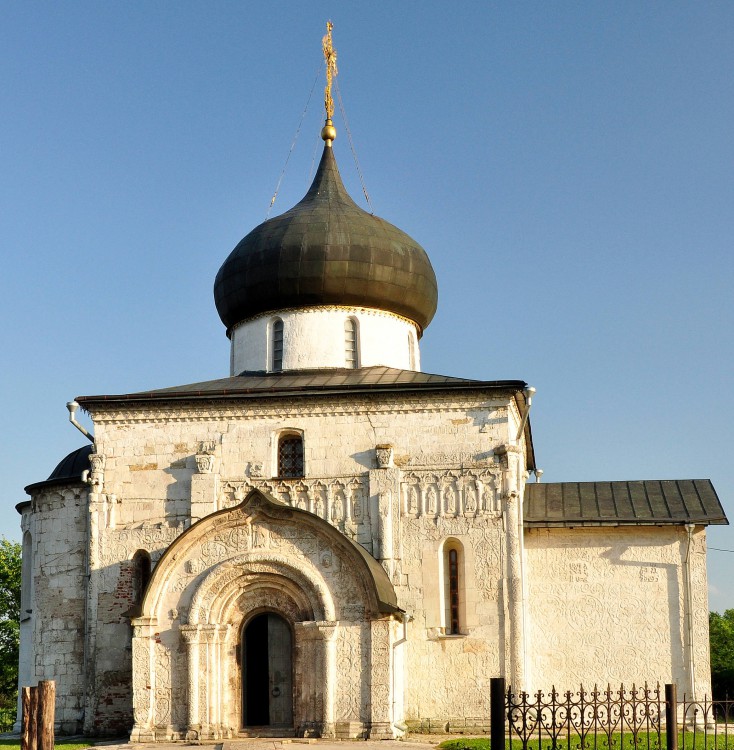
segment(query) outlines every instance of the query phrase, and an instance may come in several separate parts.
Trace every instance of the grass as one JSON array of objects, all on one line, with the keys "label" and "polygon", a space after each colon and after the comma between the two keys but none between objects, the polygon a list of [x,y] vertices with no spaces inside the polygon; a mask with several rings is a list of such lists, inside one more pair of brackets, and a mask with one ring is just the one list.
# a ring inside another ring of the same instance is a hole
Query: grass
[{"label": "grass", "polygon": [[[621,734],[617,733],[611,735],[611,743],[605,734],[588,735],[583,745],[578,736],[570,737],[570,743],[566,738],[558,739],[554,750],[665,750],[666,746],[664,734],[658,741],[658,734],[639,733],[635,744],[631,734],[625,733],[623,740]],[[694,734],[688,732],[678,735],[678,750],[734,750],[734,731],[727,736],[720,732],[716,737],[711,731],[706,735],[702,732]],[[490,750],[490,742],[488,737],[450,739],[437,746],[443,750]],[[529,741],[525,747],[529,750],[550,750],[553,746],[552,739],[546,738],[540,741],[536,738]],[[523,750],[523,742],[513,737],[511,743],[505,743],[506,750]]]}]

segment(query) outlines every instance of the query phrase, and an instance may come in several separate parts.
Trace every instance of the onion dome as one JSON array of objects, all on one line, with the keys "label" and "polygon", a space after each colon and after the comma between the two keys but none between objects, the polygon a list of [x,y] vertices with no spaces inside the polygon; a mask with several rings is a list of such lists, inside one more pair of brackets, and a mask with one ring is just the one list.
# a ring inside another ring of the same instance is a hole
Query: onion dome
[{"label": "onion dome", "polygon": [[361,209],[348,194],[342,182],[331,145],[334,134],[325,127],[323,135],[326,144],[314,181],[303,199],[288,211],[259,225],[243,238],[222,265],[215,280],[214,293],[218,314],[228,330],[241,321],[269,311],[329,305],[369,307],[396,313],[416,323],[421,330],[429,324],[436,310],[438,294],[436,277],[426,252],[417,242],[392,224]]}]

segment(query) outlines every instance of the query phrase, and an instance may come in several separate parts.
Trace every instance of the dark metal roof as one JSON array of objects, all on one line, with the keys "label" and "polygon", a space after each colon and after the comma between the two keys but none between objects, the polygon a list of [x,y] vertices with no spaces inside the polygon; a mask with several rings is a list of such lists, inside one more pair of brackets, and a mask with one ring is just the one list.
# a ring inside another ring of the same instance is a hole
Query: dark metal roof
[{"label": "dark metal roof", "polygon": [[25,487],[25,491],[30,494],[30,492],[43,487],[54,484],[77,483],[81,481],[82,471],[90,469],[89,456],[93,449],[93,445],[86,445],[74,451],[73,451],[63,458],[51,473],[47,480],[31,484]]},{"label": "dark metal roof", "polygon": [[700,524],[729,524],[711,480],[705,479],[692,480],[655,480],[633,481],[544,483],[526,484],[524,500],[524,521],[526,526],[548,527],[557,526],[617,525],[627,524],[648,525],[695,523]]},{"label": "dark metal roof", "polygon": [[422,330],[429,324],[437,308],[438,292],[435,274],[425,250],[405,233],[390,223],[363,210],[351,198],[342,184],[332,147],[326,147],[313,183],[303,199],[287,212],[261,224],[244,237],[221,266],[214,284],[215,303],[221,319],[228,328],[257,314],[282,309],[332,304],[370,307],[394,312],[416,322]]},{"label": "dark metal roof", "polygon": [[342,368],[301,370],[276,373],[256,372],[244,372],[237,376],[156,390],[122,395],[92,396],[77,397],[77,401],[85,407],[95,404],[119,401],[151,401],[238,398],[256,398],[301,395],[312,395],[318,393],[401,391],[423,390],[486,389],[521,391],[527,384],[523,381],[481,381],[431,374],[381,366],[353,369]]}]

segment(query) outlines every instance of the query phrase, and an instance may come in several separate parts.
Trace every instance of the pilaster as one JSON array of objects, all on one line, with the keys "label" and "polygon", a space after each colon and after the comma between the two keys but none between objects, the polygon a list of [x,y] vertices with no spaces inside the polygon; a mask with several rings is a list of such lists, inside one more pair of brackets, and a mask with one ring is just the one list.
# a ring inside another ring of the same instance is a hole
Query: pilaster
[{"label": "pilaster", "polygon": [[214,452],[215,448],[213,443],[201,443],[195,457],[196,471],[191,478],[191,523],[195,522],[217,510],[217,500],[219,485],[219,475],[214,473],[215,459]]},{"label": "pilaster", "polygon": [[335,737],[334,712],[336,684],[336,642],[337,622],[317,621],[294,623],[294,629],[296,656],[296,683],[298,688],[294,710],[294,723],[297,735],[307,737]]},{"label": "pilaster", "polygon": [[526,688],[525,645],[525,588],[523,579],[522,518],[522,501],[519,465],[523,452],[519,446],[502,445],[495,449],[495,455],[499,458],[502,471],[502,499],[504,508],[506,535],[506,575],[507,619],[506,628],[509,644],[509,669],[506,677],[515,693]]},{"label": "pilaster", "polygon": [[370,739],[393,739],[392,722],[392,689],[393,685],[391,665],[391,645],[390,641],[391,619],[380,619],[371,621],[370,675],[371,697],[371,710],[369,732]]},{"label": "pilaster", "polygon": [[153,700],[155,693],[155,633],[157,625],[155,618],[137,618],[132,620],[133,628],[132,650],[133,684],[133,712],[134,724],[130,738],[130,742],[155,742],[153,707]]},{"label": "pilaster", "polygon": [[391,580],[394,580],[396,567],[399,563],[398,547],[400,516],[400,487],[401,471],[393,466],[391,446],[376,446],[376,461],[379,468],[369,471],[369,487],[371,502],[371,512],[373,536],[373,554],[382,564]]}]

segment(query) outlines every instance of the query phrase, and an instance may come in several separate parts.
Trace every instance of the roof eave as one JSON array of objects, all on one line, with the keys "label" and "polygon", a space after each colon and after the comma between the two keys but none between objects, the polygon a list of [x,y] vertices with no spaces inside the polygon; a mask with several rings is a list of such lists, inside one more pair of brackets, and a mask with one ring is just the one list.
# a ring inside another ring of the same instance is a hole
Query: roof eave
[{"label": "roof eave", "polygon": [[[86,411],[89,407],[109,405],[118,403],[135,404],[147,404],[163,402],[175,403],[230,400],[271,399],[308,396],[337,396],[371,394],[425,392],[467,391],[471,392],[488,390],[517,392],[522,390],[527,384],[523,381],[482,381],[455,383],[445,383],[373,384],[349,386],[325,386],[287,387],[275,389],[235,389],[178,391],[169,393],[152,391],[128,394],[110,395],[80,396],[75,399]],[[528,427],[526,434],[530,435]]]},{"label": "roof eave", "polygon": [[601,519],[591,520],[569,519],[530,521],[523,521],[525,528],[564,528],[587,527],[636,527],[640,526],[657,527],[682,526],[690,524],[699,526],[720,525],[730,525],[727,518],[689,518],[687,519]]}]

